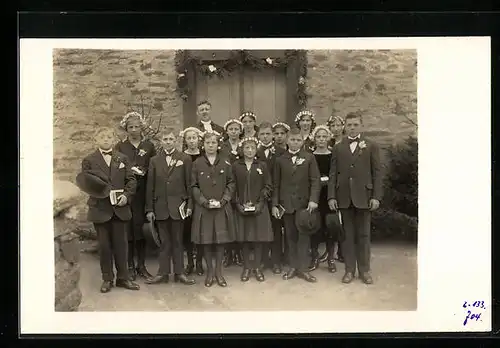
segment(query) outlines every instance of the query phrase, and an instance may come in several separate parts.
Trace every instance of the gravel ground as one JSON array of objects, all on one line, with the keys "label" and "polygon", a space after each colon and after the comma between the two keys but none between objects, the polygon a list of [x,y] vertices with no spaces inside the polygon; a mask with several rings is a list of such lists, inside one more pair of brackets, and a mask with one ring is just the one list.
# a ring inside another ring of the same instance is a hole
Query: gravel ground
[{"label": "gravel ground", "polygon": [[[299,279],[286,281],[269,271],[265,271],[266,281],[261,283],[251,278],[249,282],[243,283],[238,279],[242,268],[235,266],[225,269],[225,277],[229,285],[226,289],[215,285],[209,289],[203,286],[204,276],[195,276],[198,284],[191,286],[172,283],[157,285],[148,285],[139,280],[140,292],[114,288],[110,293],[102,294],[99,291],[101,280],[98,259],[96,254],[82,253],[81,258],[82,271],[80,283],[83,299],[79,311],[214,311],[273,310],[350,310],[367,311],[371,310],[394,311],[402,311],[417,310],[417,249],[413,246],[380,244],[372,246],[372,273],[374,280],[374,285],[365,285],[358,279],[347,285],[340,282],[343,272],[343,264],[337,264],[339,271],[333,275],[327,272],[325,263],[312,273],[319,279],[317,283],[311,284]],[[157,269],[156,259],[148,259],[147,264],[150,273],[154,274]]]}]

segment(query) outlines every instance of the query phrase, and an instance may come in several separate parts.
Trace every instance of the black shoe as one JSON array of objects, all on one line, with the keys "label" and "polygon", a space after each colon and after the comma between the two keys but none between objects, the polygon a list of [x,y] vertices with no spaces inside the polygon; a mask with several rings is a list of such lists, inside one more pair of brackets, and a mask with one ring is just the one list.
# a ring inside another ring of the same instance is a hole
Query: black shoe
[{"label": "black shoe", "polygon": [[206,277],[204,285],[207,287],[211,287],[213,285],[214,281],[214,277],[210,275],[206,275],[208,276]]},{"label": "black shoe", "polygon": [[185,268],[184,273],[187,275],[189,275],[193,274],[194,270],[194,265],[192,264],[188,264]]},{"label": "black shoe", "polygon": [[264,275],[260,269],[256,269],[254,270],[254,274],[255,276],[257,281],[262,282],[266,279],[265,278]]},{"label": "black shoe", "polygon": [[284,273],[282,277],[284,280],[288,280],[293,278],[297,276],[297,272],[296,269],[292,268],[291,268],[286,272]]},{"label": "black shoe", "polygon": [[309,265],[308,269],[309,271],[313,271],[317,269],[319,266],[319,259],[317,258],[313,258],[310,265]]},{"label": "black shoe", "polygon": [[118,279],[116,281],[116,287],[119,287],[124,288],[130,290],[139,290],[140,288],[140,286],[138,284],[131,281],[127,279],[126,280]]},{"label": "black shoe", "polygon": [[113,282],[111,281],[103,281],[102,285],[101,286],[100,291],[101,293],[105,293],[110,292],[112,287],[113,287]]},{"label": "black shoe", "polygon": [[196,264],[196,274],[200,276],[204,275],[204,270],[201,262]]},{"label": "black shoe", "polygon": [[272,270],[274,274],[281,274],[282,272],[281,266],[276,264],[275,266],[274,264]]},{"label": "black shoe", "polygon": [[136,271],[138,276],[143,278],[145,279],[149,279],[153,277],[147,270],[145,266],[140,266],[142,267],[138,267]]},{"label": "black shoe", "polygon": [[227,283],[223,276],[219,275],[221,276],[215,276],[215,277],[217,284],[221,287],[227,287]]},{"label": "black shoe", "polygon": [[134,267],[130,267],[128,268],[129,280],[134,281],[136,280],[137,274],[136,269]]},{"label": "black shoe", "polygon": [[226,253],[224,257],[223,264],[224,267],[228,267],[232,265],[233,263],[233,258],[230,252]]},{"label": "black shoe", "polygon": [[168,283],[169,281],[169,276],[167,275],[158,275],[154,276],[145,280],[145,283],[148,284],[153,284]]},{"label": "black shoe", "polygon": [[243,263],[241,254],[238,250],[237,253],[236,251],[233,257],[233,263],[239,266],[242,266]]},{"label": "black shoe", "polygon": [[241,280],[241,281],[245,282],[249,280],[250,273],[250,269],[246,268],[244,268],[240,278]]},{"label": "black shoe", "polygon": [[317,282],[317,281],[316,277],[313,276],[307,272],[297,272],[297,277],[311,283],[313,283]]},{"label": "black shoe", "polygon": [[175,274],[174,276],[174,280],[176,283],[179,282],[186,285],[192,285],[196,283],[197,282],[193,279],[189,278],[184,274]]},{"label": "black shoe", "polygon": [[346,272],[343,277],[342,280],[343,283],[347,284],[352,282],[354,278],[354,274],[351,272]]},{"label": "black shoe", "polygon": [[337,269],[336,268],[335,261],[333,260],[328,260],[328,272],[332,273],[336,273]]}]

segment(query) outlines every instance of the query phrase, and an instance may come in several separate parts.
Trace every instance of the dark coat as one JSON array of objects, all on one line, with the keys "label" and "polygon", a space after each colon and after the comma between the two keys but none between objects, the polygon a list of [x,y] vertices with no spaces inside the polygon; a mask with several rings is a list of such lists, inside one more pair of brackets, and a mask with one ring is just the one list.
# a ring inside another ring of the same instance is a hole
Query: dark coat
[{"label": "dark coat", "polygon": [[[225,134],[224,133],[224,128],[221,126],[212,121],[211,120],[211,125],[212,129],[221,135]],[[194,126],[204,132],[205,130],[203,123],[200,121]]]},{"label": "dark coat", "polygon": [[274,207],[280,204],[285,208],[285,213],[290,214],[298,210],[305,209],[310,201],[318,203],[320,191],[320,176],[317,164],[313,154],[304,150],[300,150],[297,155],[297,159],[301,159],[302,163],[293,164],[292,159],[292,155],[288,150],[277,158],[275,163],[273,172],[274,184],[273,199],[272,201]]},{"label": "dark coat", "polygon": [[192,209],[191,180],[191,170],[192,166],[191,157],[177,150],[172,153],[172,165],[168,165],[166,159],[166,153],[163,151],[151,159],[148,173],[145,212],[154,212],[156,220],[167,220],[169,217],[175,220],[180,220],[179,206],[185,201],[187,202],[186,208]]},{"label": "dark coat", "polygon": [[314,150],[314,142],[311,135],[304,139],[303,148],[303,150],[305,150],[309,152],[313,152]]},{"label": "dark coat", "polygon": [[276,159],[278,157],[287,151],[286,149],[273,145],[272,145],[270,149],[268,157],[266,159],[265,153],[265,149],[263,146],[259,146],[257,150],[257,159],[258,159],[265,162],[271,174],[271,177],[274,183],[273,174],[273,170]]},{"label": "dark coat", "polygon": [[[347,137],[334,147],[332,153],[328,189],[328,199],[336,199],[339,207],[344,209],[350,207],[351,201],[355,208],[363,209],[369,209],[369,200],[373,198],[379,200],[382,198],[382,176],[379,149],[377,144],[361,136],[358,145],[352,154],[349,141]],[[361,148],[360,144],[364,141],[367,147]]]},{"label": "dark coat", "polygon": [[112,155],[110,166],[108,167],[100,151],[96,150],[91,154],[85,157],[82,161],[82,171],[92,171],[100,174],[101,177],[109,182],[112,190],[119,189],[124,189],[123,193],[127,198],[127,204],[123,206],[112,206],[109,197],[100,199],[90,196],[87,202],[89,208],[87,217],[90,222],[97,223],[103,223],[109,221],[115,214],[121,221],[129,221],[132,217],[131,209],[129,203],[136,189],[136,178],[131,170],[131,166],[127,156],[121,153],[114,151]]},{"label": "dark coat", "polygon": [[[255,159],[249,171],[247,168],[244,159],[239,159],[232,165],[234,178],[236,183],[236,190],[233,201],[235,205],[236,215],[236,241],[241,242],[268,242],[273,240],[273,235],[268,204],[268,198],[271,196],[272,188],[271,174],[265,162]],[[248,202],[252,202],[256,207],[255,214],[248,215],[239,211],[237,205],[242,205]]]},{"label": "dark coat", "polygon": [[[235,223],[232,209],[231,202],[235,189],[235,185],[231,166],[229,162],[218,154],[213,166],[204,155],[200,157],[193,163],[191,182],[194,201],[194,207],[191,236],[192,240],[195,244],[217,244],[233,242],[235,237]],[[211,198],[222,202],[223,206],[218,209],[212,209],[208,208],[208,202]]]},{"label": "dark coat", "polygon": [[144,223],[145,217],[145,212],[144,210],[145,204],[147,173],[149,166],[150,159],[157,154],[152,142],[148,140],[141,141],[137,148],[127,139],[115,145],[115,150],[127,156],[132,167],[136,166],[144,172],[145,172],[145,176],[136,175],[137,185],[136,191],[132,198],[131,204],[133,219],[136,224],[141,225]]},{"label": "dark coat", "polygon": [[219,154],[227,160],[232,164],[233,163],[237,160],[243,157],[242,147],[238,146],[236,150],[237,151],[233,151],[231,144],[230,144],[228,139],[227,139],[223,141],[222,140],[220,147]]}]

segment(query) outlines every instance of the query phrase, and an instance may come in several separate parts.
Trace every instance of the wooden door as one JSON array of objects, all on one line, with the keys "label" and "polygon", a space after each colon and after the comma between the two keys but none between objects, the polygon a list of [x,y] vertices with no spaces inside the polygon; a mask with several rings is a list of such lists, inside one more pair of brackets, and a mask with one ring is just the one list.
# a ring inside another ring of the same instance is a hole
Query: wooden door
[{"label": "wooden door", "polygon": [[212,104],[211,117],[214,122],[222,126],[229,118],[238,118],[241,111],[241,95],[239,74],[235,73],[220,79],[218,76],[210,77],[199,74],[197,77],[196,89],[197,89],[196,97],[197,101],[208,100]]},{"label": "wooden door", "polygon": [[242,77],[243,83],[243,96],[242,107],[243,111],[253,111],[256,115],[258,124],[264,121],[273,123],[286,120],[286,76],[283,71],[274,69],[265,69],[260,71],[250,70],[245,70]]}]

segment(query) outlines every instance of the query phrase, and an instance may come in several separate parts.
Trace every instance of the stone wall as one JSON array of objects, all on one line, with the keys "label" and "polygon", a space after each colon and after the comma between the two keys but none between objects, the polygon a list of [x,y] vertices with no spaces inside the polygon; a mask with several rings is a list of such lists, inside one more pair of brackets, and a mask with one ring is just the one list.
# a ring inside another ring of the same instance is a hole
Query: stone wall
[{"label": "stone wall", "polygon": [[[54,174],[56,178],[73,181],[80,167],[81,159],[93,149],[92,134],[97,125],[116,126],[123,115],[132,108],[139,111],[141,103],[148,106],[144,113],[152,117],[154,127],[161,114],[163,125],[182,128],[182,104],[175,91],[176,79],[174,68],[175,52],[171,50],[153,51],[129,50],[125,51],[85,50],[54,50]],[[319,122],[325,122],[333,107],[341,114],[361,109],[367,111],[365,122],[369,134],[383,145],[389,145],[416,131],[416,127],[406,119],[411,117],[416,123],[416,51],[374,50],[317,50],[308,52],[308,92],[311,96],[308,106],[317,113]]]}]

